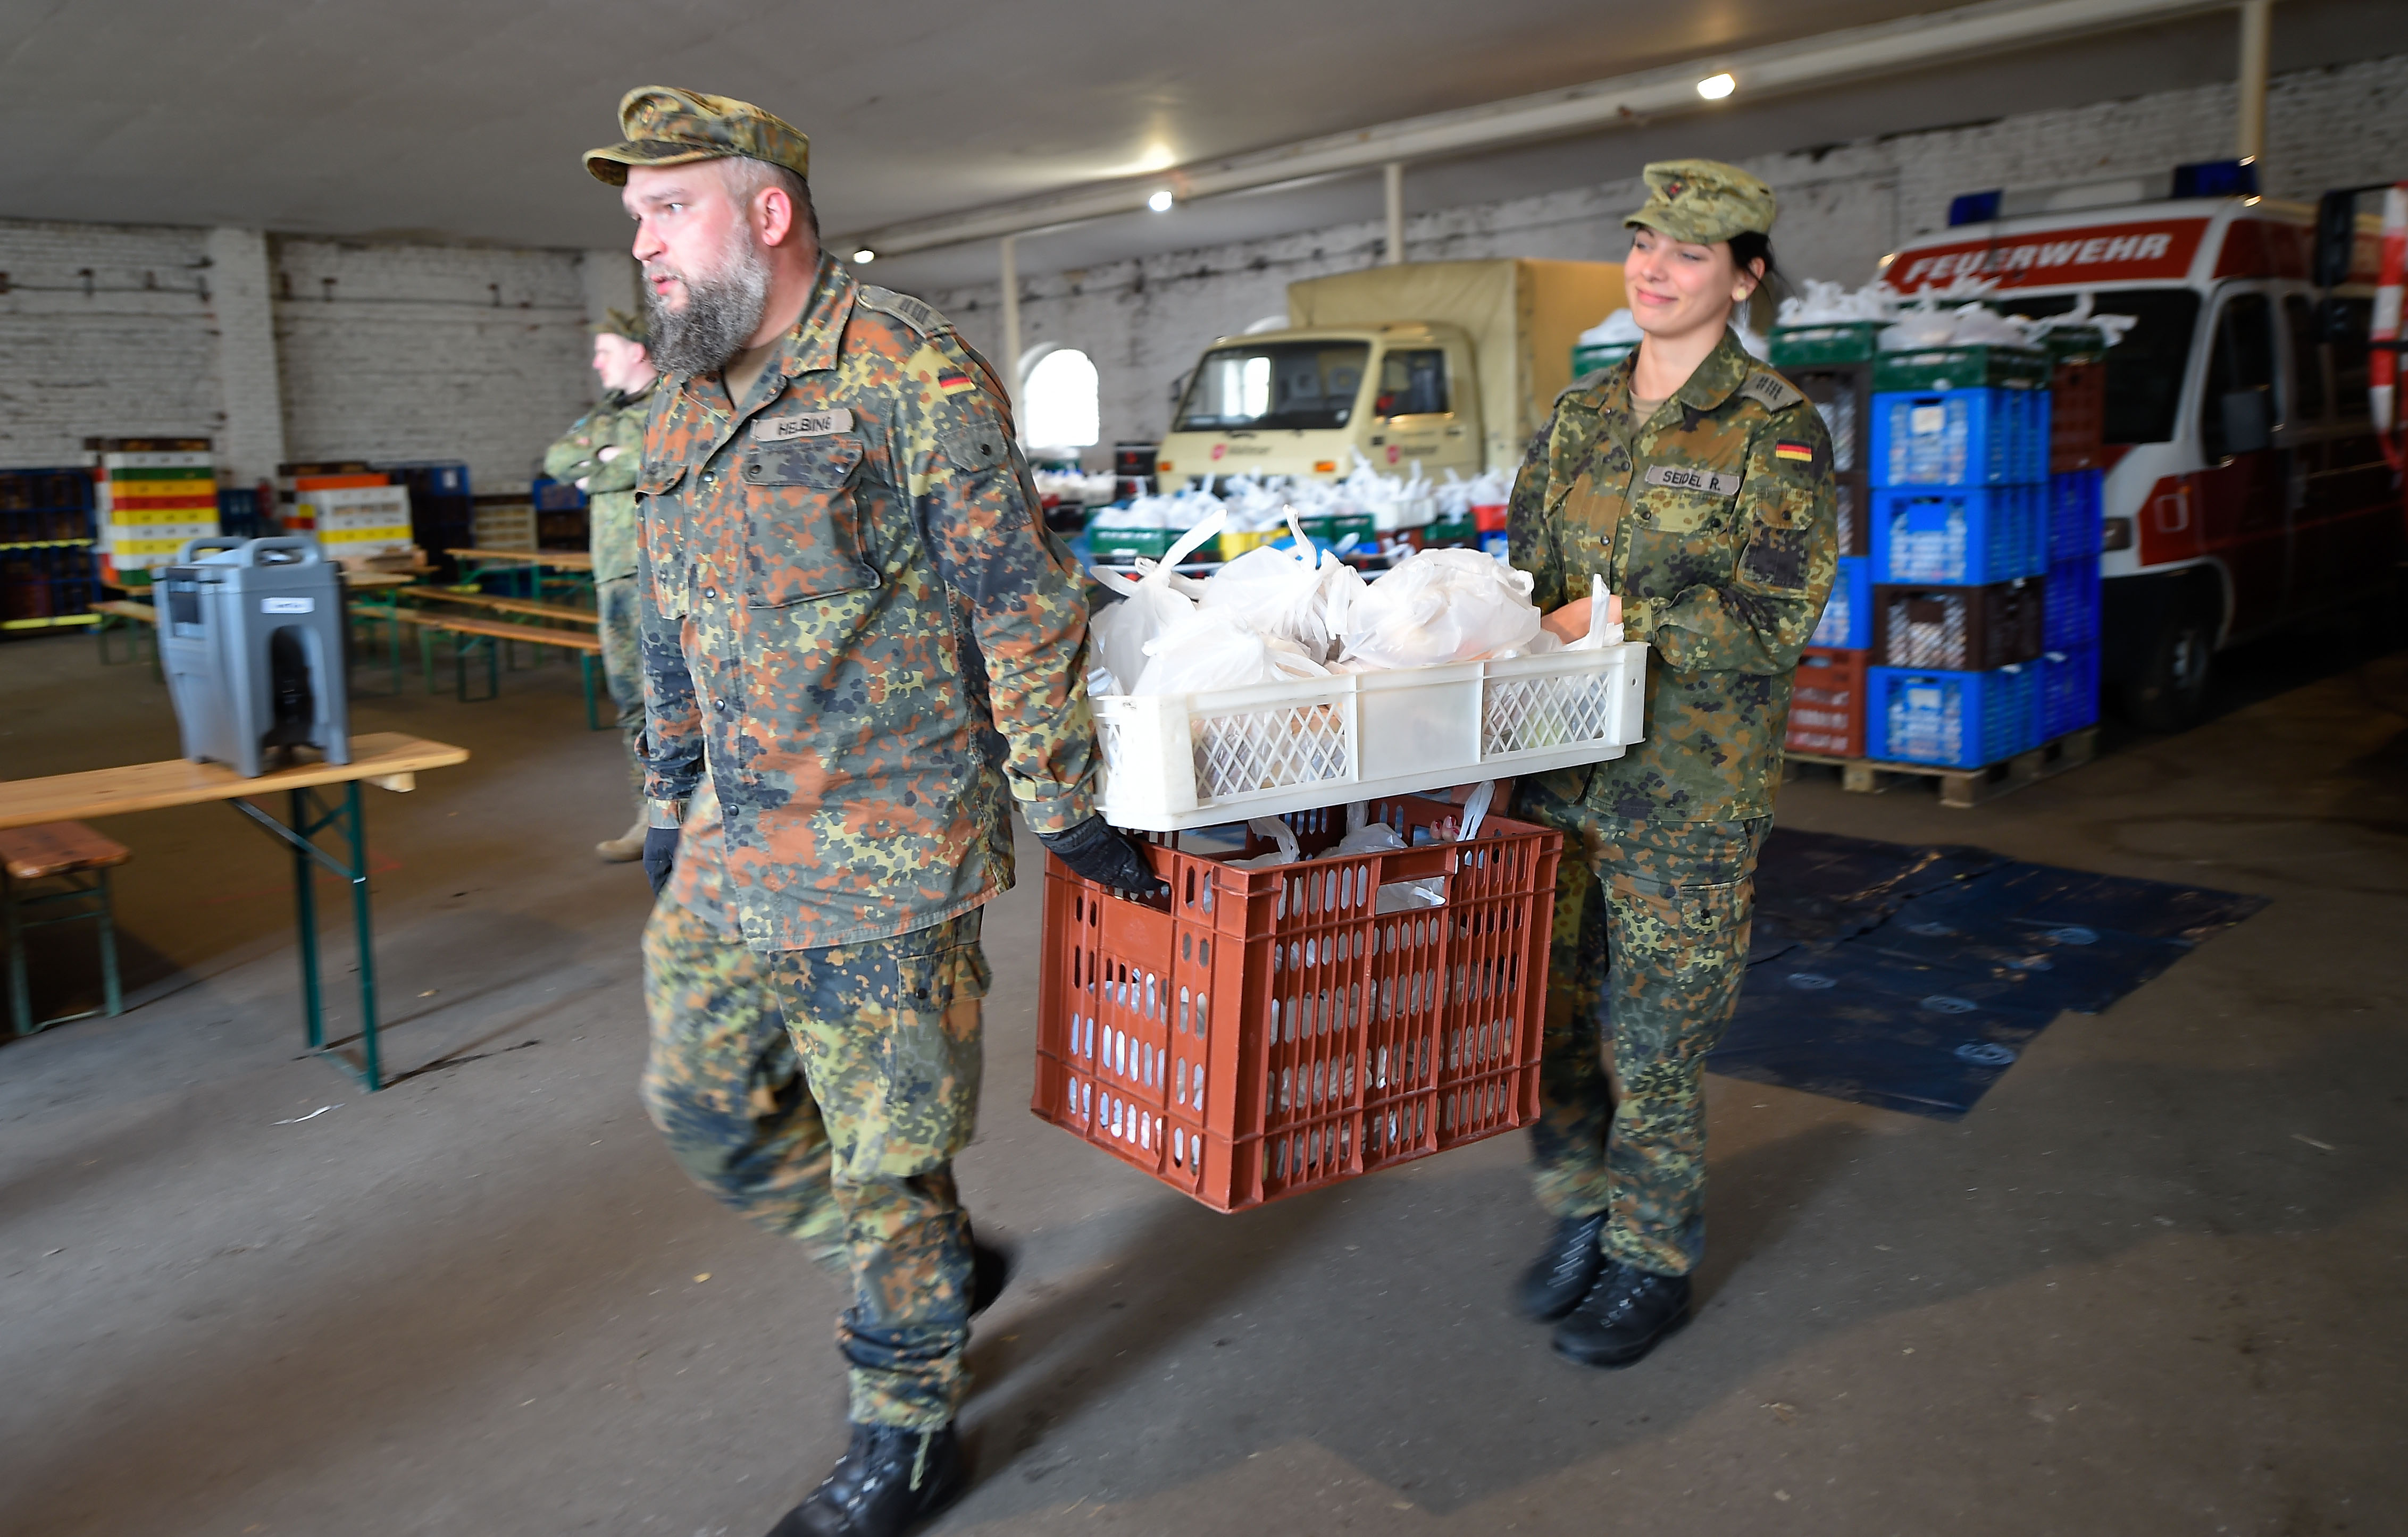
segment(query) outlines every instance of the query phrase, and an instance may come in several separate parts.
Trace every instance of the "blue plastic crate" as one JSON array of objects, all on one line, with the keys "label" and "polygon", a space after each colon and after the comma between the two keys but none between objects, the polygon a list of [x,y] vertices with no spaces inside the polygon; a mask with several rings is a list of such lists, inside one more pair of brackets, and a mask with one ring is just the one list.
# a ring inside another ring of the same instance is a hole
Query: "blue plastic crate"
[{"label": "blue plastic crate", "polygon": [[1872,612],[1872,577],[1870,558],[1858,556],[1838,557],[1838,575],[1816,629],[1808,644],[1816,648],[1864,649],[1870,646]]},{"label": "blue plastic crate", "polygon": [[2048,652],[2040,664],[2038,739],[2043,743],[2096,723],[2100,717],[2100,648],[2093,643]]},{"label": "blue plastic crate", "polygon": [[2048,559],[2052,564],[2076,557],[2096,555],[2100,552],[2103,531],[2103,470],[2088,469],[2059,473],[2049,477]]},{"label": "blue plastic crate", "polygon": [[2097,643],[2100,636],[2101,612],[2101,580],[2099,558],[2096,554],[2051,563],[2043,592],[2042,648],[2053,650]]},{"label": "blue plastic crate", "polygon": [[2038,670],[2034,663],[1980,672],[1955,672],[1878,667],[1868,668],[1867,752],[1873,760],[1971,768],[2001,761],[2038,744]]},{"label": "blue plastic crate", "polygon": [[2041,480],[2045,476],[2048,447],[2048,408],[2046,391],[1989,387],[1923,392],[1879,392],[1872,395],[1870,477],[1873,486],[1992,486]]},{"label": "blue plastic crate", "polygon": [[2042,574],[2045,568],[2046,526],[2044,484],[1998,487],[1891,488],[1873,491],[1871,579],[1877,583],[1980,585]]}]

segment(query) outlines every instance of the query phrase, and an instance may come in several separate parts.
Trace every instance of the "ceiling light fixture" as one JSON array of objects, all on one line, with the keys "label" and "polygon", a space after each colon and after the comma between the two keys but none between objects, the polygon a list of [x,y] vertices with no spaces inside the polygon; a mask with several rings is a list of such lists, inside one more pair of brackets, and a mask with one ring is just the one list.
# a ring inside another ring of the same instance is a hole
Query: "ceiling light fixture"
[{"label": "ceiling light fixture", "polygon": [[1736,85],[1735,77],[1725,71],[1700,80],[1697,84],[1696,89],[1700,97],[1710,100],[1720,100],[1732,94]]},{"label": "ceiling light fixture", "polygon": [[1147,206],[1150,210],[1157,214],[1168,212],[1174,205],[1174,196],[1171,191],[1166,188],[1156,190],[1148,197]]},{"label": "ceiling light fixture", "polygon": [[857,264],[868,264],[876,260],[876,251],[867,247],[856,249],[852,256],[852,261]]}]

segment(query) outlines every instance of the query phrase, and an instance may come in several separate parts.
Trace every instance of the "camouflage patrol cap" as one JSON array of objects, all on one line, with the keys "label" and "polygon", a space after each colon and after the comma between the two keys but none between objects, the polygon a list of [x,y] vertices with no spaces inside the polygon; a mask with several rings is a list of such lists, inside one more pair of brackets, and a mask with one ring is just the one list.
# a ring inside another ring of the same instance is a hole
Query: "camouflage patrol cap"
[{"label": "camouflage patrol cap", "polygon": [[645,86],[629,92],[622,100],[619,116],[626,142],[587,151],[584,165],[599,181],[624,186],[628,166],[662,166],[738,156],[779,164],[808,179],[809,146],[807,137],[779,118],[748,102],[662,86]]},{"label": "camouflage patrol cap", "polygon": [[1731,164],[1707,160],[1684,160],[1648,164],[1642,174],[1652,192],[1647,203],[1626,220],[1626,226],[1641,226],[1656,230],[1677,240],[1699,244],[1715,244],[1745,231],[1768,235],[1774,221],[1776,207],[1773,191],[1759,178]]},{"label": "camouflage patrol cap", "polygon": [[613,307],[606,309],[605,318],[593,323],[590,328],[594,334],[615,335],[643,346],[649,346],[649,332],[645,318],[639,313],[632,313]]}]

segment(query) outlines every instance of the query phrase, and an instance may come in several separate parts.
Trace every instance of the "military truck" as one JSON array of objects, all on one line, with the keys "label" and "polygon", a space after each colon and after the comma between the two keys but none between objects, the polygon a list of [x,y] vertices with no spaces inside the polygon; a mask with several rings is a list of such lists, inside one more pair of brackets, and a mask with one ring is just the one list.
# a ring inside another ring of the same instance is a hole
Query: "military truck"
[{"label": "military truck", "polygon": [[1163,490],[1240,475],[1339,479],[1354,470],[1357,453],[1383,471],[1401,474],[1416,463],[1432,478],[1512,469],[1570,378],[1575,337],[1624,304],[1620,264],[1511,259],[1394,264],[1292,283],[1286,329],[1224,337],[1211,343],[1189,377],[1157,456]]}]

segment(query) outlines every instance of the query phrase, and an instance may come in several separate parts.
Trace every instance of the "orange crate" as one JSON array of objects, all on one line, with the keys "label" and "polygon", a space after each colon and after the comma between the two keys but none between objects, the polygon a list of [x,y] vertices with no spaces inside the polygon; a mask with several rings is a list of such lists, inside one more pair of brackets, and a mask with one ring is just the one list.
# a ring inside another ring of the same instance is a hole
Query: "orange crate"
[{"label": "orange crate", "polygon": [[1865,756],[1868,652],[1858,649],[1809,648],[1802,653],[1796,675],[1784,744],[1789,751],[1855,759]]},{"label": "orange crate", "polygon": [[[1128,899],[1080,878],[1048,856],[1034,1113],[1219,1211],[1239,1211],[1534,1123],[1559,833],[1492,816],[1471,843],[1433,842],[1398,852],[1322,857],[1342,835],[1342,817],[1329,809],[1291,815],[1306,857],[1296,864],[1251,871],[1158,843],[1149,858],[1174,892],[1157,904]],[[1400,798],[1372,803],[1371,814],[1412,838],[1460,813],[1440,801]],[[1373,910],[1382,884],[1443,875],[1446,905],[1383,915]]]}]

